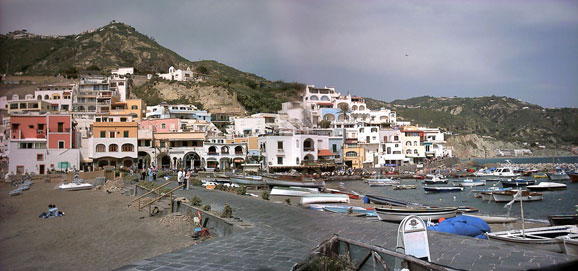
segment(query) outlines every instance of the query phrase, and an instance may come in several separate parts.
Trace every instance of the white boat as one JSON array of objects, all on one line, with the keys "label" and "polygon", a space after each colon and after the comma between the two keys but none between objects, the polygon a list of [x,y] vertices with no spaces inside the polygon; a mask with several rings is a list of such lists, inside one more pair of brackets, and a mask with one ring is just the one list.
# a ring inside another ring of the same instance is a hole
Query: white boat
[{"label": "white boat", "polygon": [[479,180],[466,179],[459,181],[457,180],[452,182],[454,185],[462,187],[468,187],[481,186],[486,185],[486,184],[485,180]]},{"label": "white boat", "polygon": [[508,164],[507,166],[503,167],[497,168],[489,175],[486,176],[493,177],[515,177],[520,176],[520,174],[515,172],[516,169],[515,168],[511,166],[511,164],[509,160],[506,160]]},{"label": "white boat", "polygon": [[557,237],[559,241],[559,246],[563,253],[567,255],[578,256],[578,234],[568,234],[570,235]]},{"label": "white boat", "polygon": [[565,225],[561,226],[556,226],[544,227],[521,230],[516,230],[487,233],[486,234],[489,239],[497,240],[529,246],[536,248],[557,252],[563,252],[559,245],[560,239],[557,237],[563,238],[567,236],[572,236],[578,233],[578,226],[574,225]]},{"label": "white boat", "polygon": [[[491,193],[494,201],[497,202],[508,202],[514,200],[514,197],[517,192],[517,190],[509,190],[507,191],[501,191],[493,192]],[[543,199],[543,194],[538,192],[530,192],[527,190],[522,190],[522,192],[521,199],[516,199],[516,201],[538,201]]]},{"label": "white boat", "polygon": [[[502,188],[495,186],[493,186],[486,189],[475,189],[471,190],[475,198],[483,198],[482,195],[483,192],[487,192],[504,191],[513,189],[511,188]],[[487,198],[486,200],[488,200]]]},{"label": "white boat", "polygon": [[474,171],[474,176],[479,177],[484,177],[493,176],[493,171],[492,171],[488,169],[481,169],[475,172]]},{"label": "white boat", "polygon": [[422,182],[425,184],[446,184],[448,180],[443,178],[442,177],[444,176],[436,175],[431,179],[427,179]]},{"label": "white boat", "polygon": [[546,173],[550,180],[555,181],[563,181],[571,179],[563,169],[561,169],[558,168],[553,171],[555,172],[548,172]]},{"label": "white boat", "polygon": [[566,184],[559,183],[553,182],[542,182],[536,185],[530,185],[526,186],[529,190],[534,191],[543,191],[560,190],[564,190],[567,188]]},{"label": "white boat", "polygon": [[368,179],[367,182],[370,187],[379,186],[390,186],[399,184],[400,182],[399,180],[387,179]]},{"label": "white boat", "polygon": [[274,186],[270,193],[271,196],[307,196],[313,194],[317,194],[319,193],[318,189],[314,188],[292,187],[282,187]]},{"label": "white boat", "polygon": [[444,218],[448,218],[456,216],[457,211],[458,207],[430,207],[426,206],[420,207],[411,207],[389,206],[382,207],[375,207],[376,212],[379,220],[393,222],[400,222],[407,216],[413,215],[418,216],[424,220],[438,220],[443,217]]},{"label": "white boat", "polygon": [[58,186],[58,189],[68,191],[86,190],[94,188],[93,187],[93,185],[88,183],[76,182],[72,182],[68,183],[64,183]]},{"label": "white boat", "polygon": [[403,190],[416,189],[416,185],[412,185],[407,184],[403,185],[394,185],[392,186],[393,190]]},{"label": "white boat", "polygon": [[304,196],[301,199],[301,205],[304,205],[318,203],[349,203],[350,201],[349,197],[348,195],[340,194],[321,194],[322,193],[319,194]]},{"label": "white boat", "polygon": [[515,217],[491,216],[487,215],[480,215],[466,214],[469,216],[476,217],[481,219],[487,223],[490,224],[494,224],[511,223],[515,222],[519,219]]}]

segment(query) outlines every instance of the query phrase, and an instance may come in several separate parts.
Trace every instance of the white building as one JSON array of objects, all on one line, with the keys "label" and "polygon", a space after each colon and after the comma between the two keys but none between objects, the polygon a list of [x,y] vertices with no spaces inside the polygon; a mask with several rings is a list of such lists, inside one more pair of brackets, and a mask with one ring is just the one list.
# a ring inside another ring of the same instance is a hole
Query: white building
[{"label": "white building", "polygon": [[176,69],[172,66],[168,69],[168,73],[163,74],[159,73],[156,75],[162,78],[167,80],[184,81],[190,81],[194,80],[193,73],[193,72],[189,66],[186,70]]},{"label": "white building", "polygon": [[266,121],[264,117],[238,117],[233,119],[234,125],[234,132],[236,136],[255,136],[262,135],[267,133],[266,125]]},{"label": "white building", "polygon": [[259,143],[261,155],[265,157],[265,167],[273,168],[276,167],[296,167],[302,165],[302,163],[313,162],[319,160],[319,151],[329,151],[329,137],[327,136],[300,134],[280,134],[278,135],[271,135],[259,137]]},{"label": "white building", "polygon": [[401,136],[401,130],[388,129],[386,130],[380,130],[381,147],[379,157],[379,165],[387,167],[388,166],[396,166],[401,165],[405,158],[403,151]]},{"label": "white building", "polygon": [[73,83],[69,85],[50,85],[38,87],[34,95],[38,101],[39,100],[46,101],[52,105],[57,107],[58,111],[65,112],[70,112],[72,109],[72,95],[76,87]]},{"label": "white building", "polygon": [[112,70],[111,72],[111,76],[114,78],[126,77],[128,75],[133,75],[134,73],[134,68],[132,67],[120,67],[116,70]]}]

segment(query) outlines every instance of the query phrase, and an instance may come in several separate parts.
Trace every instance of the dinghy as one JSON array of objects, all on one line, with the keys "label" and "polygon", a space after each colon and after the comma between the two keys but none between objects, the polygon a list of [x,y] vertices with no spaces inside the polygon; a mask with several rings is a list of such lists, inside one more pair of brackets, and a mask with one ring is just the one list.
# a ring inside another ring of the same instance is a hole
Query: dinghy
[{"label": "dinghy", "polygon": [[394,185],[392,186],[393,190],[403,190],[416,189],[416,185],[410,185],[404,184],[406,185]]},{"label": "dinghy", "polygon": [[317,194],[319,193],[318,189],[314,188],[292,187],[282,187],[274,186],[270,193],[271,196],[307,196],[313,194]]},{"label": "dinghy", "polygon": [[[508,202],[514,200],[514,196],[516,195],[517,191],[518,190],[510,190],[506,191],[491,192],[494,201],[497,202]],[[516,198],[516,201],[538,201],[543,199],[543,194],[538,192],[530,192],[527,190],[522,190],[521,197],[522,198]]]},{"label": "dinghy", "polygon": [[301,205],[304,205],[318,203],[349,203],[350,201],[349,197],[347,195],[337,194],[317,194],[313,195],[303,196],[301,199]]},{"label": "dinghy", "polygon": [[478,215],[468,214],[468,216],[476,217],[481,219],[485,221],[486,223],[491,224],[495,224],[512,223],[517,221],[518,219],[519,218],[511,217],[496,216],[482,215]]},{"label": "dinghy", "polygon": [[557,252],[563,252],[559,245],[560,239],[557,237],[563,238],[578,234],[578,227],[575,225],[566,225],[564,226],[557,226],[543,227],[521,230],[516,230],[496,232],[486,234],[489,239],[498,240],[506,242],[524,245],[539,249]]},{"label": "dinghy", "polygon": [[71,182],[69,183],[65,183],[58,186],[58,189],[66,191],[72,191],[85,190],[92,189],[93,185],[88,183],[76,182]]},{"label": "dinghy", "polygon": [[557,237],[559,243],[558,243],[560,248],[564,254],[574,256],[578,256],[578,234],[569,234],[571,235]]},{"label": "dinghy", "polygon": [[443,217],[446,218],[455,217],[458,207],[430,207],[426,206],[418,207],[410,207],[388,206],[382,207],[376,207],[375,209],[378,217],[380,221],[396,222],[400,222],[407,216],[413,215],[418,216],[424,220],[438,220]]},{"label": "dinghy", "polygon": [[566,184],[559,183],[553,182],[542,182],[536,185],[528,185],[527,188],[532,191],[545,191],[560,190],[564,190],[567,188]]},{"label": "dinghy", "polygon": [[390,186],[399,184],[400,182],[399,180],[387,179],[368,179],[367,182],[370,187],[381,186]]},{"label": "dinghy", "polygon": [[454,192],[461,191],[465,188],[461,187],[447,186],[427,186],[427,185],[422,188],[426,191],[424,192]]},{"label": "dinghy", "polygon": [[455,186],[466,187],[482,186],[487,184],[486,183],[485,180],[479,180],[466,179],[459,181],[460,180],[452,181],[452,182]]}]

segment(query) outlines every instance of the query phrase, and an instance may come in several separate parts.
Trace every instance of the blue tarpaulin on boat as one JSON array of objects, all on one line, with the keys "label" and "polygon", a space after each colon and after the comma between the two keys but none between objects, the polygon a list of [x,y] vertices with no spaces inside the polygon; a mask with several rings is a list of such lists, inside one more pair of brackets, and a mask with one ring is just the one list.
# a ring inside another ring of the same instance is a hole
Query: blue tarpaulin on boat
[{"label": "blue tarpaulin on boat", "polygon": [[484,233],[491,232],[489,225],[484,221],[480,218],[463,215],[447,219],[436,225],[426,228],[429,230],[449,233],[466,236],[475,237],[481,239],[486,239]]}]

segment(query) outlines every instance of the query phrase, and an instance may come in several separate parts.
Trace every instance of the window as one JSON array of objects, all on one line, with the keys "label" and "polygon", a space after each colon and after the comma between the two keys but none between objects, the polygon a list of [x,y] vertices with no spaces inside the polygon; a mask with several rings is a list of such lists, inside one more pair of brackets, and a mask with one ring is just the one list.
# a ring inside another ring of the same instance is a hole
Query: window
[{"label": "window", "polygon": [[104,131],[100,131],[100,138],[105,138],[106,136],[106,132]]},{"label": "window", "polygon": [[43,154],[37,154],[37,161],[43,161],[44,159],[43,158]]},{"label": "window", "polygon": [[138,108],[138,106],[136,105],[132,105],[131,108],[133,110],[137,110]]},{"label": "window", "polygon": [[406,154],[411,154],[411,150],[409,148],[406,152]]},{"label": "window", "polygon": [[411,146],[411,141],[407,141],[406,144],[406,146]]},{"label": "window", "polygon": [[332,150],[335,154],[337,151],[337,144],[333,144],[332,146]]},{"label": "window", "polygon": [[27,108],[27,104],[25,103],[21,103],[20,106],[21,109],[23,109]]},{"label": "window", "polygon": [[123,144],[122,147],[122,152],[133,152],[134,150],[134,146],[131,144],[126,143],[128,144]]},{"label": "window", "polygon": [[129,136],[129,131],[123,131],[123,136],[124,138],[128,138]]},{"label": "window", "polygon": [[416,148],[414,151],[414,154],[418,155],[416,154],[418,154],[418,150]]},{"label": "window", "polygon": [[109,138],[115,138],[116,133],[114,132],[116,131],[109,131]]},{"label": "window", "polygon": [[120,118],[121,123],[122,122],[126,122],[127,120],[127,118]]},{"label": "window", "polygon": [[354,151],[350,151],[346,153],[346,157],[357,157],[357,152]]},{"label": "window", "polygon": [[418,146],[418,145],[417,141],[414,141],[414,146]]},{"label": "window", "polygon": [[63,127],[64,123],[62,122],[58,122],[57,125],[58,126],[57,128],[58,130],[56,131],[60,132],[63,132],[64,130],[64,125]]},{"label": "window", "polygon": [[14,103],[10,104],[10,109],[18,109],[18,104]]},{"label": "window", "polygon": [[278,165],[282,165],[283,163],[283,157],[277,157],[277,163]]},{"label": "window", "polygon": [[104,144],[97,144],[96,147],[96,152],[105,152],[106,150],[106,148]]},{"label": "window", "polygon": [[166,129],[166,124],[164,123],[161,124],[161,129]]},{"label": "window", "polygon": [[145,140],[145,146],[149,147],[150,146],[151,142],[150,140]]},{"label": "window", "polygon": [[70,168],[70,163],[68,162],[58,162],[58,167],[59,169]]},{"label": "window", "polygon": [[24,166],[17,166],[16,169],[16,173],[19,174],[24,174]]},{"label": "window", "polygon": [[63,141],[58,141],[58,148],[60,149],[64,149],[65,147],[65,142]]},{"label": "window", "polygon": [[160,147],[163,148],[165,147],[165,142],[163,141],[160,142]]},{"label": "window", "polygon": [[112,145],[109,145],[109,152],[118,152],[118,145],[114,144],[110,144]]},{"label": "window", "polygon": [[399,140],[399,136],[394,136],[394,140],[397,141]]},{"label": "window", "polygon": [[279,141],[277,142],[278,148],[278,150],[283,150],[283,141]]}]

